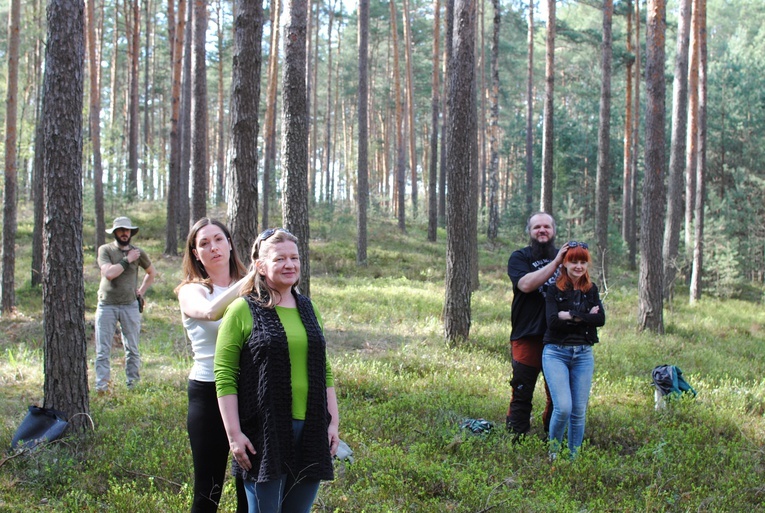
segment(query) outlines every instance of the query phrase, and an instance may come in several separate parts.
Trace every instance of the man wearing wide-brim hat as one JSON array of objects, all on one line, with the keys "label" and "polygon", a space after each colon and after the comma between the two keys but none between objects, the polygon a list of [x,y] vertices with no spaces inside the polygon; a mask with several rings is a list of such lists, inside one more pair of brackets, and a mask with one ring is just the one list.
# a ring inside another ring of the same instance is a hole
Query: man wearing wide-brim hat
[{"label": "man wearing wide-brim hat", "polygon": [[[126,355],[126,384],[129,389],[135,388],[140,376],[140,356],[138,347],[141,325],[141,314],[144,296],[156,277],[156,271],[148,256],[143,250],[132,245],[130,240],[140,229],[127,217],[117,217],[113,222],[113,226],[105,232],[113,235],[116,241],[100,246],[98,252],[98,262],[101,272],[101,280],[98,292],[98,303],[95,320],[96,350],[96,388],[99,393],[107,393],[111,387],[110,355],[113,338],[118,322],[121,328],[122,340]],[[145,274],[138,288],[138,267],[145,269]]]}]

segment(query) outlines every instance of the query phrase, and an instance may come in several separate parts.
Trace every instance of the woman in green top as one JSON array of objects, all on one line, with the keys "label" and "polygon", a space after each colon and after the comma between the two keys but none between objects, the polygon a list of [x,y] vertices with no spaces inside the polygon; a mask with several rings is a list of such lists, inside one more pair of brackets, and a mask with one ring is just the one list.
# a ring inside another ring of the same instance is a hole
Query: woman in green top
[{"label": "woman in green top", "polygon": [[259,235],[252,249],[252,262],[257,272],[242,288],[245,297],[236,300],[228,307],[219,328],[214,364],[218,401],[234,461],[233,473],[244,478],[250,513],[309,512],[317,494],[320,481],[333,479],[332,458],[337,449],[339,420],[337,401],[320,318],[310,299],[299,293],[300,263],[296,237],[283,229],[268,229]]}]

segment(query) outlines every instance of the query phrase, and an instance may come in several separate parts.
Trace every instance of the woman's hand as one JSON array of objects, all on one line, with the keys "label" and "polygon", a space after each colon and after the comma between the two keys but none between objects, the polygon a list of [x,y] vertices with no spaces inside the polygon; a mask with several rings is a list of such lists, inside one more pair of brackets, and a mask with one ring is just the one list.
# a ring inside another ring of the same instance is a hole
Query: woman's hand
[{"label": "woman's hand", "polygon": [[328,431],[328,439],[330,448],[330,452],[331,456],[335,456],[338,450],[339,442],[339,434],[338,425],[330,424]]},{"label": "woman's hand", "polygon": [[240,432],[236,435],[229,438],[229,443],[231,452],[234,458],[243,469],[248,471],[253,467],[247,453],[256,454],[255,448],[247,436]]},{"label": "woman's hand", "polygon": [[559,311],[558,314],[559,319],[565,321],[569,321],[573,319],[572,314],[571,316],[570,311]]},{"label": "woman's hand", "polygon": [[595,314],[599,313],[600,309],[598,305],[596,305],[591,308],[589,312],[591,314]]}]

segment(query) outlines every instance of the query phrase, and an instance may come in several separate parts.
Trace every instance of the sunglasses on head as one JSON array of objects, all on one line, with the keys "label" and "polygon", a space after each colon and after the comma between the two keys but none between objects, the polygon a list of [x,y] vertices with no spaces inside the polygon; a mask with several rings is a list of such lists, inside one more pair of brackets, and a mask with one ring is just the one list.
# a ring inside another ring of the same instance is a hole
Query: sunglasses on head
[{"label": "sunglasses on head", "polygon": [[266,240],[272,236],[279,231],[287,234],[292,235],[290,232],[283,228],[270,228],[263,231],[258,237],[258,241],[262,241]]},{"label": "sunglasses on head", "polygon": [[588,250],[588,244],[584,242],[573,241],[569,241],[568,244],[569,248],[580,247],[585,250]]}]

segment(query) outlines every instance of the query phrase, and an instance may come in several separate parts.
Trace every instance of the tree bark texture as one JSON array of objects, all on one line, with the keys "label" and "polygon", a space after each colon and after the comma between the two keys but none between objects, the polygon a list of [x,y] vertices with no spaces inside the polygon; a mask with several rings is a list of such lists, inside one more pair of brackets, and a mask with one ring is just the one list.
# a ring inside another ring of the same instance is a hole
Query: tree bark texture
[{"label": "tree bark texture", "polygon": [[412,68],[412,49],[413,41],[408,0],[403,0],[402,13],[403,29],[406,78],[407,87],[405,91],[406,97],[406,106],[408,122],[409,158],[409,162],[411,181],[411,189],[412,215],[413,219],[417,217],[418,213],[418,183],[415,126],[414,84]]},{"label": "tree bark texture", "polygon": [[89,108],[89,126],[93,156],[93,175],[96,229],[95,234],[94,248],[97,254],[98,248],[105,243],[105,224],[102,157],[101,150],[100,123],[101,102],[100,91],[100,66],[96,50],[98,42],[95,25],[95,0],[87,0],[87,16],[88,58],[90,91],[89,96],[90,101]]},{"label": "tree bark texture", "polygon": [[263,201],[262,224],[264,228],[270,225],[269,217],[271,199],[276,199],[275,180],[276,140],[276,115],[279,67],[278,65],[279,51],[281,1],[277,0],[273,5],[272,11],[270,53],[269,57],[267,94],[264,136],[265,147],[264,156],[262,185]]},{"label": "tree bark texture", "polygon": [[310,233],[308,205],[308,128],[306,78],[306,38],[307,0],[287,0],[285,7],[286,20],[284,26],[283,44],[284,52],[282,90],[283,103],[282,128],[282,152],[283,194],[282,209],[284,226],[299,239],[298,245],[301,261],[301,282],[300,286],[302,293],[310,296],[310,260],[309,247]]},{"label": "tree bark texture", "polygon": [[664,180],[665,152],[665,78],[664,70],[665,60],[666,5],[664,0],[649,0],[647,6],[646,63],[646,112],[645,173],[643,188],[643,201],[641,210],[640,267],[638,287],[639,293],[638,324],[641,329],[663,334],[663,285],[662,242],[665,202]]},{"label": "tree bark texture", "polygon": [[633,53],[632,6],[631,0],[627,0],[626,13],[626,41],[627,57],[625,83],[625,114],[623,148],[623,170],[622,193],[622,218],[621,233],[624,241],[629,243],[630,218],[632,210],[631,205],[633,199],[631,194],[632,190],[631,185],[631,169],[633,126],[633,78],[635,59],[631,54]]},{"label": "tree bark texture", "polygon": [[43,313],[45,333],[44,356],[44,407],[65,411],[73,429],[83,430],[87,416],[74,414],[89,413],[87,353],[84,312],[85,304],[82,241],[82,120],[84,69],[84,3],[77,0],[49,0],[47,13],[48,31],[45,70],[43,125],[45,185],[44,269],[43,274]]},{"label": "tree bark texture", "polygon": [[431,157],[429,164],[428,203],[428,241],[435,242],[437,238],[438,216],[438,143],[439,127],[438,127],[440,104],[439,88],[440,48],[440,0],[435,0],[434,7],[433,54],[431,110],[431,124],[432,128],[429,142]]},{"label": "tree bark texture", "polygon": [[250,255],[251,247],[258,233],[258,196],[257,175],[258,163],[257,142],[259,129],[258,110],[260,98],[260,77],[262,61],[261,46],[263,23],[262,0],[238,0],[234,23],[235,37],[231,92],[232,142],[232,155],[228,211],[229,222],[235,246],[241,255]]},{"label": "tree bark texture", "polygon": [[2,313],[10,313],[15,307],[15,248],[17,224],[17,212],[16,201],[18,192],[17,169],[17,122],[18,100],[18,81],[20,32],[20,0],[11,0],[8,37],[8,72],[6,102],[4,181],[3,228],[2,265],[2,289],[0,305]]},{"label": "tree bark texture", "polygon": [[672,125],[667,196],[667,214],[665,222],[663,246],[664,280],[664,300],[671,300],[676,274],[679,268],[678,261],[680,232],[684,215],[683,194],[684,188],[685,148],[686,144],[688,97],[688,68],[690,29],[690,10],[691,0],[680,0],[678,8],[678,29],[673,84]]},{"label": "tree bark texture", "polygon": [[706,162],[707,132],[707,74],[708,70],[707,27],[707,0],[696,0],[694,8],[698,8],[698,29],[697,33],[699,46],[698,111],[697,165],[696,182],[696,197],[694,223],[694,233],[693,260],[690,293],[690,302],[696,302],[701,298],[702,290],[704,242],[704,219]]},{"label": "tree bark texture", "polygon": [[696,172],[697,163],[698,123],[699,100],[698,93],[699,67],[698,6],[699,0],[693,0],[691,10],[691,24],[689,48],[688,93],[689,91],[688,108],[687,137],[685,167],[685,230],[684,235],[685,247],[689,249],[693,247],[693,219],[695,210]]},{"label": "tree bark texture", "polygon": [[193,131],[191,118],[193,89],[193,68],[192,64],[193,46],[193,3],[188,3],[186,11],[186,21],[184,29],[181,89],[181,103],[179,117],[180,157],[180,172],[178,178],[178,209],[177,220],[179,236],[182,241],[186,239],[191,222],[190,195],[190,182],[192,151],[192,135]]},{"label": "tree bark texture", "polygon": [[192,99],[192,174],[193,178],[192,197],[191,224],[206,216],[206,205],[208,193],[208,120],[207,97],[206,60],[206,36],[208,21],[207,4],[206,0],[193,0],[194,10],[192,36],[193,43],[192,60],[192,86],[193,90]]},{"label": "tree bark texture", "polygon": [[475,28],[476,0],[455,0],[454,24],[453,57],[450,62],[448,78],[450,82],[449,93],[449,142],[447,163],[449,190],[447,201],[447,241],[445,295],[443,318],[446,340],[450,345],[468,341],[471,321],[471,250],[470,246],[471,212],[471,156],[476,122],[474,109],[475,95]]},{"label": "tree bark texture", "polygon": [[492,0],[494,10],[491,55],[491,111],[489,127],[490,131],[490,157],[488,178],[488,207],[489,215],[487,231],[487,235],[490,240],[496,239],[500,222],[499,215],[499,128],[499,43],[501,20],[501,11],[499,0]]},{"label": "tree bark texture", "polygon": [[552,212],[553,196],[553,163],[554,141],[554,93],[555,71],[554,62],[555,46],[556,0],[548,0],[547,32],[546,45],[545,88],[543,142],[543,164],[541,188],[540,210],[546,212]]},{"label": "tree bark texture", "polygon": [[[445,226],[446,220],[446,203],[447,161],[446,159],[449,145],[449,132],[448,128],[450,115],[448,101],[449,95],[450,80],[445,78],[443,88],[443,96],[445,101],[443,102],[442,129],[441,159],[439,164],[440,170],[438,190],[439,201],[438,199],[439,226]],[[454,9],[455,0],[445,0],[445,28],[444,61],[443,65],[444,69],[444,75],[447,76],[451,63],[453,51],[453,43]]]},{"label": "tree bark texture", "polygon": [[137,187],[139,151],[140,147],[139,142],[139,66],[140,44],[140,0],[131,0],[130,7],[131,12],[125,16],[128,21],[127,29],[129,40],[129,49],[128,54],[130,66],[128,82],[129,86],[128,149],[128,165],[127,198],[131,200],[137,198]]},{"label": "tree bark texture", "polygon": [[404,234],[406,230],[405,205],[405,196],[406,180],[405,169],[406,153],[403,134],[403,107],[401,95],[398,34],[397,25],[397,16],[394,2],[390,2],[391,26],[393,45],[393,68],[394,82],[395,124],[396,128],[395,137],[396,165],[396,197],[398,228]]},{"label": "tree bark texture", "polygon": [[533,163],[533,64],[534,36],[534,0],[529,0],[528,11],[528,18],[527,51],[528,55],[527,62],[526,123],[526,134],[525,141],[526,147],[525,162],[526,212],[531,215],[533,208],[533,176],[534,172]]},{"label": "tree bark texture", "polygon": [[612,41],[613,0],[603,0],[602,64],[601,91],[599,111],[598,148],[596,184],[596,229],[598,272],[600,284],[605,284],[608,267],[608,209],[610,197],[609,191],[611,167],[610,156],[610,128],[611,104]]},{"label": "tree bark texture", "polygon": [[358,154],[357,177],[357,246],[356,261],[358,265],[367,266],[367,219],[369,198],[368,159],[368,71],[369,16],[369,0],[359,0],[358,7],[358,71],[359,77],[358,100]]}]

